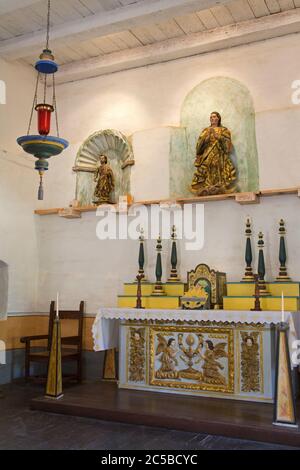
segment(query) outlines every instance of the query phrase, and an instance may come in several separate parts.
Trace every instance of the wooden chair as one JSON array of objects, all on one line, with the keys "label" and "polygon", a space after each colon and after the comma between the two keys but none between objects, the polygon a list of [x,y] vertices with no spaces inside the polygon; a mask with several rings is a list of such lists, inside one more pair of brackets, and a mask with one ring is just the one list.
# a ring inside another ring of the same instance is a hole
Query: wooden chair
[{"label": "wooden chair", "polygon": [[[60,310],[59,313],[60,320],[76,320],[78,323],[77,335],[75,336],[61,337],[62,351],[62,364],[71,361],[76,362],[77,366],[77,373],[74,375],[65,376],[69,379],[74,378],[80,383],[82,380],[82,348],[83,324],[84,302],[80,302],[79,310]],[[31,362],[46,363],[48,366],[49,355],[51,347],[53,324],[56,313],[54,300],[50,305],[50,309],[48,333],[47,335],[42,335],[28,336],[20,338],[21,343],[25,343],[25,379],[28,380],[30,376],[30,366]],[[37,352],[32,350],[32,342],[41,340],[48,340],[47,349]]]}]

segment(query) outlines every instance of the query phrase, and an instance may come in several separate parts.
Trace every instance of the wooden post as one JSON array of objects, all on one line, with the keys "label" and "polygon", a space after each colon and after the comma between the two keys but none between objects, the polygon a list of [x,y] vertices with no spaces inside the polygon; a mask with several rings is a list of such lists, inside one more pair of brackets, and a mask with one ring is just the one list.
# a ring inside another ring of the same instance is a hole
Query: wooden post
[{"label": "wooden post", "polygon": [[53,327],[51,347],[49,358],[46,391],[46,398],[60,399],[63,395],[62,390],[62,373],[61,350],[61,334],[60,321],[57,315],[53,323]]},{"label": "wooden post", "polygon": [[296,414],[295,401],[293,392],[292,381],[291,367],[288,340],[288,333],[289,327],[286,322],[282,322],[277,325],[277,339],[276,362],[275,391],[274,414],[274,419],[273,424],[276,425],[291,427],[298,427],[296,423]]},{"label": "wooden post", "polygon": [[254,276],[255,280],[255,293],[254,298],[255,296],[255,301],[254,308],[250,310],[252,311],[261,311],[260,298],[259,281],[259,277],[256,273]]},{"label": "wooden post", "polygon": [[142,295],[141,282],[144,276],[142,274],[138,274],[136,277],[138,283],[137,292],[137,296],[136,307],[137,309],[141,309],[145,307],[142,306]]},{"label": "wooden post", "polygon": [[116,361],[115,354],[116,356],[116,351],[115,349],[105,350],[104,364],[103,373],[103,379],[109,381],[115,381],[117,380]]}]

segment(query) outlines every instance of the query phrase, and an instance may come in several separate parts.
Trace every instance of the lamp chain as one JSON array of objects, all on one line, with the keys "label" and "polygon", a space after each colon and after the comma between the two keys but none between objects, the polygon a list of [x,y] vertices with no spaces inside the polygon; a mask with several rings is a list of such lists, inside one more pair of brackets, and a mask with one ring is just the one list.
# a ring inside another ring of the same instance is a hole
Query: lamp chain
[{"label": "lamp chain", "polygon": [[59,132],[58,117],[57,108],[56,99],[55,82],[55,77],[53,73],[53,105],[55,110],[56,126],[57,133],[57,137],[59,137]]},{"label": "lamp chain", "polygon": [[45,74],[44,81],[44,104],[46,103],[46,99],[47,85],[47,74]]},{"label": "lamp chain", "polygon": [[38,88],[40,77],[40,71],[37,76],[36,86],[35,91],[33,103],[30,117],[29,124],[28,128],[27,135],[29,135],[31,127],[33,117],[33,113],[35,108],[37,104],[37,98]]},{"label": "lamp chain", "polygon": [[47,21],[47,28],[46,45],[46,49],[49,49],[49,43],[50,27],[50,16],[51,4],[51,0],[48,0],[48,4]]}]

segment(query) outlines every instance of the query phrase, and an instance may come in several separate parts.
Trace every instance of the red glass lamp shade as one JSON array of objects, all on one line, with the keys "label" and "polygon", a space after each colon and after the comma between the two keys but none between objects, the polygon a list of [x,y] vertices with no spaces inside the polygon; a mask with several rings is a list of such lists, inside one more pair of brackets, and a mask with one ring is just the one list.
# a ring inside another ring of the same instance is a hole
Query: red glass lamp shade
[{"label": "red glass lamp shade", "polygon": [[51,114],[54,110],[54,107],[51,105],[45,104],[38,104],[35,108],[38,113],[38,131],[40,135],[48,135],[50,131],[51,123]]}]

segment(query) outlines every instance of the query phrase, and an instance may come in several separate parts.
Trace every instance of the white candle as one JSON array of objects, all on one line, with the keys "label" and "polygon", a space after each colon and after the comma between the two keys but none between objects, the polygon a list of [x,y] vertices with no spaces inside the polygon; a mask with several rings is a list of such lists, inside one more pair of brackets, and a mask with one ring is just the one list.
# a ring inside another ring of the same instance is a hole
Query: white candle
[{"label": "white candle", "polygon": [[58,320],[59,316],[59,293],[57,292],[56,308],[56,317]]},{"label": "white candle", "polygon": [[281,303],[281,308],[282,314],[281,321],[284,322],[284,297],[283,292],[282,290]]}]

